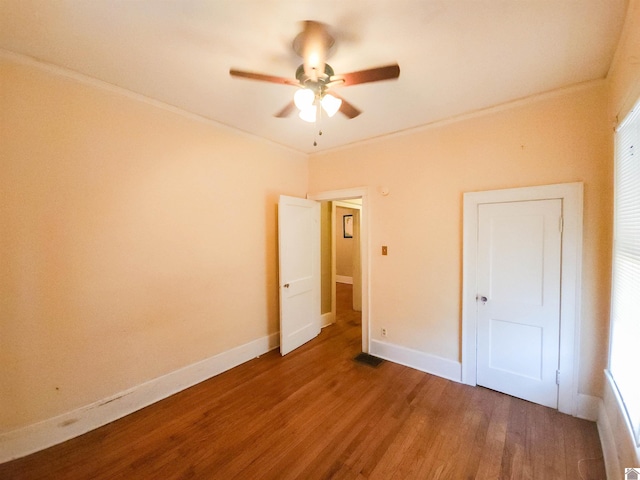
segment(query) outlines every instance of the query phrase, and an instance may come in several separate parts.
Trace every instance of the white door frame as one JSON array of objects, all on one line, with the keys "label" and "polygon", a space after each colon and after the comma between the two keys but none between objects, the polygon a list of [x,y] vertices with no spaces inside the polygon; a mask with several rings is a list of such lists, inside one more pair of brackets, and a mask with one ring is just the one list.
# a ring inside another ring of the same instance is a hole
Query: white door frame
[{"label": "white door frame", "polygon": [[[362,280],[362,351],[366,353],[370,351],[370,265],[369,238],[369,220],[370,216],[369,193],[369,187],[358,187],[347,189],[321,192],[307,195],[307,199],[319,201],[336,201],[357,198],[362,198],[362,203],[360,221],[360,245]],[[335,299],[332,299],[332,308],[335,312]],[[333,287],[335,293],[335,282]]]},{"label": "white door frame", "polygon": [[568,183],[489,191],[465,193],[463,201],[463,281],[462,304],[462,382],[469,385],[476,385],[477,293],[477,254],[478,208],[480,204],[553,199],[562,199],[563,228],[561,270],[560,327],[559,382],[558,411],[575,416],[578,412],[578,394],[580,335],[583,204],[583,183]]}]

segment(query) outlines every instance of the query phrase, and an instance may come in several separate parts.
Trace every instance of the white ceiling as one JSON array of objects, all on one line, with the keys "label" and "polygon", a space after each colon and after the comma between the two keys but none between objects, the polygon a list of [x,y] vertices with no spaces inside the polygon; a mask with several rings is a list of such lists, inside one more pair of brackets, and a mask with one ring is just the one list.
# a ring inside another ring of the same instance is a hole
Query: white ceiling
[{"label": "white ceiling", "polygon": [[[303,152],[319,151],[419,126],[548,91],[605,77],[614,54],[626,12],[627,0],[119,0],[0,0],[0,47],[78,72]],[[397,62],[402,70],[398,80],[339,88],[338,92],[364,113],[351,121],[340,114],[323,122],[317,148],[312,146],[316,128],[294,116],[282,120],[272,116],[293,98],[294,87],[230,78],[230,67],[293,78],[300,61],[290,46],[304,19],[328,23],[337,43],[329,62],[338,74]]]}]

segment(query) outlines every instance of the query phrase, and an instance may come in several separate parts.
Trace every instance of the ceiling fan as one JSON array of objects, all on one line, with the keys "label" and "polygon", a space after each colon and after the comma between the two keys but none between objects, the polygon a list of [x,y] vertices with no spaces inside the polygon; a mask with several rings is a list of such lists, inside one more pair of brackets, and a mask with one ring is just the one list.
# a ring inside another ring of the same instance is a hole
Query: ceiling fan
[{"label": "ceiling fan", "polygon": [[276,117],[283,118],[288,116],[298,107],[300,119],[310,122],[315,122],[322,109],[331,118],[338,110],[350,119],[357,117],[362,112],[332,90],[334,86],[349,86],[399,78],[400,70],[398,63],[344,74],[336,74],[331,66],[325,62],[334,44],[334,39],[329,33],[325,24],[314,21],[305,21],[303,31],[297,35],[293,42],[293,49],[303,59],[303,63],[297,68],[294,79],[234,69],[230,69],[230,76],[287,85],[298,87],[293,100],[280,111],[275,114]]}]

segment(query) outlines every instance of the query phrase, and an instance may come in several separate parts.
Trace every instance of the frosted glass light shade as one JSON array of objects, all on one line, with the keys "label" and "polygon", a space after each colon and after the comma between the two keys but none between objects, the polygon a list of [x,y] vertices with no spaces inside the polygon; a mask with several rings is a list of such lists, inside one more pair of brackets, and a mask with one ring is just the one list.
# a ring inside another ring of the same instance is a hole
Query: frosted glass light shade
[{"label": "frosted glass light shade", "polygon": [[299,114],[299,117],[305,121],[308,122],[312,123],[316,121],[317,107],[316,105],[309,105],[309,106],[301,110]]},{"label": "frosted glass light shade", "polygon": [[322,107],[325,111],[329,117],[334,116],[339,109],[342,103],[342,100],[331,95],[332,94],[327,94],[322,98],[321,103]]},{"label": "frosted glass light shade", "polygon": [[309,107],[313,104],[315,97],[314,93],[310,90],[306,88],[301,88],[295,92],[294,97],[294,103],[298,109],[303,110]]}]

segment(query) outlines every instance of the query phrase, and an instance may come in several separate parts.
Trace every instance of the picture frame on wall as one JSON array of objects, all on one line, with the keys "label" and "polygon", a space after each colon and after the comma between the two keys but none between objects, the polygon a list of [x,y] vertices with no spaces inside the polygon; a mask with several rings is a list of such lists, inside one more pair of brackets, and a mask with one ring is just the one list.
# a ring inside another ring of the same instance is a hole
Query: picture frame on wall
[{"label": "picture frame on wall", "polygon": [[343,218],[343,238],[353,238],[353,215],[344,215]]}]

